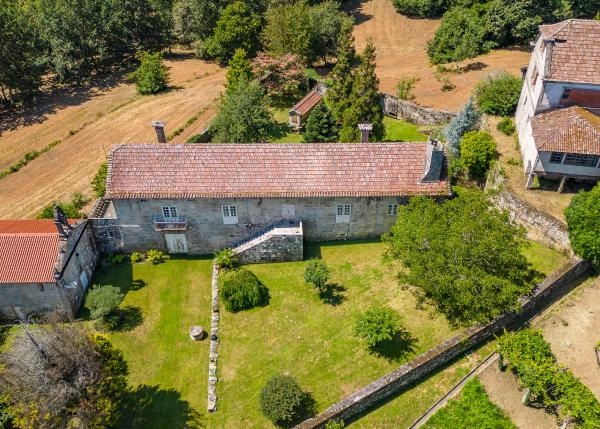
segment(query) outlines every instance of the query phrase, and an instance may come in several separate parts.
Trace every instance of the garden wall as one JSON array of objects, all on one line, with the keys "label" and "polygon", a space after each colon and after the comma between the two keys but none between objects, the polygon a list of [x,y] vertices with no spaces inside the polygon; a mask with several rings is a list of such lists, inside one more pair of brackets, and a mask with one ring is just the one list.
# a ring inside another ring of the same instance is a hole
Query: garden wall
[{"label": "garden wall", "polygon": [[437,125],[444,124],[450,121],[456,114],[448,111],[444,111],[423,107],[411,102],[404,100],[400,100],[389,94],[382,94],[382,105],[384,114],[399,119],[403,119],[418,125]]},{"label": "garden wall", "polygon": [[522,300],[522,311],[501,316],[487,326],[470,328],[463,334],[450,339],[427,351],[408,363],[375,381],[332,406],[316,417],[307,420],[294,427],[298,429],[322,428],[330,419],[350,421],[355,416],[391,396],[398,394],[415,382],[423,378],[447,364],[468,350],[481,344],[494,334],[500,332],[505,328],[515,328],[526,322],[552,302],[570,291],[578,284],[576,280],[582,276],[590,267],[589,263],[574,257],[568,264],[553,273],[537,286],[532,297]]}]

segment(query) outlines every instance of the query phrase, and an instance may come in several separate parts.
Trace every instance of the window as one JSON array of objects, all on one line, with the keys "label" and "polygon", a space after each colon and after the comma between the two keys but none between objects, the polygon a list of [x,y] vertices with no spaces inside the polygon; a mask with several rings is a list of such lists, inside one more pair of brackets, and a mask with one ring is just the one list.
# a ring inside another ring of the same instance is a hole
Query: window
[{"label": "window", "polygon": [[238,222],[237,213],[237,209],[235,205],[223,205],[222,207],[223,223],[226,224],[237,224]]},{"label": "window", "polygon": [[555,164],[562,164],[564,153],[562,152],[552,152],[550,158],[549,162]]},{"label": "window", "polygon": [[397,215],[398,205],[396,204],[391,204],[387,206],[387,215]]},{"label": "window", "polygon": [[566,90],[565,88],[562,94],[562,98],[563,100],[569,98],[569,97],[571,90],[572,89],[568,88]]},{"label": "window", "polygon": [[350,221],[351,209],[351,204],[339,204],[337,205],[336,216],[336,223],[349,223]]},{"label": "window", "polygon": [[596,167],[600,158],[599,155],[575,154],[569,153],[565,155],[564,164],[569,165],[589,167]]},{"label": "window", "polygon": [[165,220],[174,220],[178,218],[177,208],[174,206],[163,206],[162,209],[163,216]]}]

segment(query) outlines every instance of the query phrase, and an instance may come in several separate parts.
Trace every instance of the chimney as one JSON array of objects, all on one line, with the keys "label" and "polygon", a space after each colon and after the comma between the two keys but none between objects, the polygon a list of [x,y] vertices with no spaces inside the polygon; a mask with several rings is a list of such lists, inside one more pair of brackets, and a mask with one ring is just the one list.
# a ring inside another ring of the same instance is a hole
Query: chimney
[{"label": "chimney", "polygon": [[358,127],[361,133],[361,143],[368,143],[369,141],[369,136],[371,129],[372,131],[373,125],[370,123],[360,123],[359,122]]},{"label": "chimney", "polygon": [[150,124],[154,127],[156,134],[158,143],[167,143],[167,141],[164,130],[165,124],[165,122],[161,120],[155,120]]}]

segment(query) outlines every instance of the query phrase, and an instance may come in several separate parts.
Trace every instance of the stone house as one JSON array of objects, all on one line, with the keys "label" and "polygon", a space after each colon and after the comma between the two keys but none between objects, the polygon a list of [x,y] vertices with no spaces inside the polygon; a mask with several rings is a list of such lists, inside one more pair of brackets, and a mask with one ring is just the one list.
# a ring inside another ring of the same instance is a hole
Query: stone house
[{"label": "stone house", "polygon": [[570,19],[559,23],[540,26],[540,35],[535,43],[529,65],[525,74],[523,86],[515,118],[528,189],[536,175],[561,180],[560,190],[566,179],[593,180],[600,178],[600,86],[600,21],[575,19]]},{"label": "stone house", "polygon": [[86,290],[92,277],[98,258],[93,232],[89,223],[85,221],[72,225],[62,216],[60,220],[0,220],[0,319],[13,320],[31,315],[58,310],[74,315],[81,305]]},{"label": "stone house", "polygon": [[[405,204],[410,196],[425,195],[434,198],[447,198],[451,193],[446,174],[446,160],[444,152],[436,142],[422,143],[308,144],[197,144],[193,145],[149,144],[123,145],[115,147],[109,155],[105,201],[99,204],[92,222],[97,236],[105,251],[118,250],[128,252],[154,248],[173,253],[207,254],[226,247],[234,247],[243,253],[250,248],[260,248],[263,260],[302,259],[302,241],[318,241],[378,237],[394,224],[399,205]],[[288,246],[271,248],[265,245],[268,241],[278,243],[287,242]]]}]

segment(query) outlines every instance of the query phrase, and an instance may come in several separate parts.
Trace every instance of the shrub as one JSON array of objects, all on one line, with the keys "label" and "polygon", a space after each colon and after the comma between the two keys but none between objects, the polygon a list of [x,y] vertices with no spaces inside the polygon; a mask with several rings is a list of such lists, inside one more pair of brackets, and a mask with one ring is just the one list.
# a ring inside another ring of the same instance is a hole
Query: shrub
[{"label": "shrub", "polygon": [[266,384],[263,388],[260,395],[260,407],[263,414],[275,424],[281,426],[289,426],[296,422],[302,414],[304,405],[308,398],[308,394],[304,392],[294,377],[287,375],[274,375]]},{"label": "shrub", "polygon": [[403,100],[411,100],[415,98],[412,92],[414,86],[418,79],[413,76],[401,76],[396,86],[396,94],[398,99]]},{"label": "shrub", "polygon": [[109,253],[107,256],[108,261],[112,264],[114,265],[119,264],[123,262],[125,258],[123,254],[119,253]]},{"label": "shrub", "polygon": [[135,82],[137,91],[140,94],[145,95],[158,93],[166,88],[169,76],[167,67],[163,63],[163,58],[161,53],[152,53],[145,51],[140,51],[135,57],[141,62],[136,71],[130,74],[129,78]]},{"label": "shrub", "polygon": [[88,293],[85,299],[85,305],[90,311],[90,316],[94,319],[103,318],[116,310],[122,300],[124,295],[121,292],[119,288],[111,285],[94,285]]},{"label": "shrub", "polygon": [[441,16],[450,5],[450,1],[446,0],[394,0],[394,3],[399,12],[410,17],[417,18],[428,18]]},{"label": "shrub", "polygon": [[504,134],[508,136],[512,135],[516,130],[516,128],[513,119],[509,117],[504,117],[498,122],[497,126],[497,130]]},{"label": "shrub", "polygon": [[243,269],[239,269],[223,276],[221,281],[220,290],[220,296],[224,303],[226,309],[231,312],[236,312],[241,310],[253,308],[265,302],[268,297],[268,290],[251,271]]},{"label": "shrub", "polygon": [[144,261],[145,257],[143,253],[139,252],[133,252],[130,256],[131,261],[135,263],[139,263]]},{"label": "shrub", "polygon": [[54,215],[53,208],[55,203],[61,208],[65,215],[69,219],[77,219],[84,218],[85,214],[81,210],[89,200],[82,194],[76,191],[72,196],[70,201],[66,203],[64,202],[58,202],[50,204],[44,207],[41,211],[36,218],[39,219],[54,219]]},{"label": "shrub", "polygon": [[574,253],[582,258],[592,262],[596,265],[600,265],[600,185],[596,185],[591,191],[587,192],[583,191],[572,198],[571,202],[565,211],[569,237]]},{"label": "shrub", "polygon": [[215,253],[215,261],[219,268],[226,269],[231,269],[237,266],[239,262],[238,255],[230,248],[225,248]]},{"label": "shrub", "polygon": [[340,422],[333,420],[328,420],[326,424],[325,425],[325,429],[343,429],[345,428],[345,424],[343,420],[338,421]]},{"label": "shrub", "polygon": [[153,264],[157,264],[162,263],[164,259],[164,255],[162,251],[155,249],[151,249],[146,252],[146,259]]},{"label": "shrub", "polygon": [[480,178],[484,177],[488,170],[491,162],[496,154],[496,145],[492,136],[488,133],[484,131],[470,131],[464,135],[461,141],[460,151],[462,163],[469,173],[469,176],[473,178]]},{"label": "shrub", "polygon": [[509,116],[514,114],[519,100],[522,84],[522,80],[506,72],[501,72],[489,76],[478,84],[475,90],[475,93],[479,107],[484,113],[501,116]]},{"label": "shrub", "polygon": [[458,154],[460,149],[460,142],[463,135],[468,132],[477,129],[480,123],[481,114],[472,99],[469,99],[467,103],[466,103],[456,117],[452,119],[444,133],[451,150],[454,154]]},{"label": "shrub", "polygon": [[329,279],[330,272],[328,267],[324,261],[317,259],[313,259],[308,261],[305,268],[304,278],[306,282],[311,283],[318,288],[320,292],[324,289],[323,288],[327,283]]},{"label": "shrub", "polygon": [[107,166],[107,162],[101,164],[97,172],[91,182],[92,187],[97,198],[102,198],[105,194],[106,188]]},{"label": "shrub", "polygon": [[354,331],[356,335],[366,340],[369,346],[375,346],[384,341],[389,341],[393,339],[394,335],[400,331],[401,327],[401,320],[400,316],[396,311],[389,307],[379,306],[370,309],[358,316],[355,322]]}]

